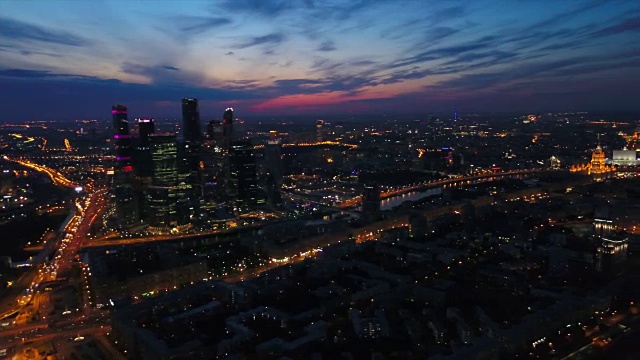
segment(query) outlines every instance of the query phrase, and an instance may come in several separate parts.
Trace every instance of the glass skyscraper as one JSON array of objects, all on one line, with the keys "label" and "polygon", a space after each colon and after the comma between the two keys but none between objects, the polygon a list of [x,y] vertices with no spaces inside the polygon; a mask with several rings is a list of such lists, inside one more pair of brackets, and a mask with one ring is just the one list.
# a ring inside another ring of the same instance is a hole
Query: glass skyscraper
[{"label": "glass skyscraper", "polygon": [[138,203],[136,193],[132,185],[133,177],[131,135],[129,133],[129,127],[127,107],[123,105],[112,105],[112,122],[114,133],[115,155],[113,187],[113,193],[115,198],[116,214],[119,223],[123,226],[130,226],[136,224],[139,218]]},{"label": "glass skyscraper", "polygon": [[148,213],[150,225],[157,227],[170,227],[177,224],[176,196],[176,188],[178,177],[178,164],[176,134],[150,134],[149,139],[152,163],[152,182],[147,191],[146,202],[148,207],[146,212]]},{"label": "glass skyscraper", "polygon": [[155,122],[153,118],[141,118],[136,120],[138,127],[139,138],[135,160],[135,170],[138,175],[146,178],[151,177],[153,173],[150,149],[150,141],[149,136],[155,132]]},{"label": "glass skyscraper", "polygon": [[231,146],[230,157],[230,189],[235,201],[235,210],[239,212],[244,212],[254,209],[257,205],[264,204],[265,200],[258,186],[257,175],[256,160],[253,151],[253,147],[250,141],[234,141]]},{"label": "glass skyscraper", "polygon": [[[202,132],[200,126],[200,115],[199,111],[198,100],[193,98],[183,98],[182,103],[183,127],[183,140],[178,154],[180,159],[179,170],[179,183],[181,190],[179,195],[181,203],[191,203],[183,207],[190,212],[194,209],[199,206],[199,201],[202,196],[203,174],[201,163],[202,159],[201,153],[202,149]],[[191,213],[185,216],[190,217]]]},{"label": "glass skyscraper", "polygon": [[200,116],[199,109],[198,100],[193,98],[183,98],[182,101],[183,132],[183,137],[185,141],[193,142],[197,142],[201,140],[200,120]]},{"label": "glass skyscraper", "polygon": [[133,171],[131,159],[132,154],[131,143],[131,136],[129,133],[129,125],[128,120],[127,107],[123,105],[114,105],[112,108],[112,114],[114,134],[114,139],[116,160],[114,166],[115,177],[114,182],[117,184],[126,182],[126,178],[125,174]]}]

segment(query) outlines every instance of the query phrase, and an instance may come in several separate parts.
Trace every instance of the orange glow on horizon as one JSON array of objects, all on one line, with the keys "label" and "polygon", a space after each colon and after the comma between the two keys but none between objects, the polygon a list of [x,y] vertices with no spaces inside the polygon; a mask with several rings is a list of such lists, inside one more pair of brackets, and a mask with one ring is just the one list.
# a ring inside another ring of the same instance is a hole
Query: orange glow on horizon
[{"label": "orange glow on horizon", "polygon": [[260,111],[290,107],[293,108],[307,107],[336,104],[351,101],[375,99],[383,99],[390,98],[391,94],[378,94],[369,96],[365,95],[351,96],[345,96],[343,92],[330,92],[332,93],[314,94],[309,94],[289,95],[267,100],[259,104],[252,106],[251,111]]}]

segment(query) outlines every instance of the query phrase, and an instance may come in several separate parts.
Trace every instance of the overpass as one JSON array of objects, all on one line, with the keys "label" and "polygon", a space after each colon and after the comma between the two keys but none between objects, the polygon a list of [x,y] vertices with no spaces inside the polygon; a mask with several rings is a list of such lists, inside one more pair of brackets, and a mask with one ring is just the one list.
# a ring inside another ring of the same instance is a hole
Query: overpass
[{"label": "overpass", "polygon": [[25,159],[11,158],[4,156],[5,160],[14,162],[26,167],[30,168],[36,171],[44,173],[49,176],[54,184],[57,185],[69,188],[77,188],[78,184],[68,179],[58,171],[52,168],[37,164]]},{"label": "overpass", "polygon": [[[83,249],[89,248],[112,247],[126,245],[132,245],[156,242],[169,241],[176,241],[194,239],[200,237],[218,235],[228,235],[258,229],[266,224],[250,224],[252,225],[242,226],[226,229],[213,230],[195,233],[175,235],[175,234],[151,236],[152,237],[119,238],[115,239],[111,238],[92,241],[84,241],[80,247]],[[25,247],[24,250],[30,252],[39,251],[43,248],[40,246],[32,246],[30,247]]]}]

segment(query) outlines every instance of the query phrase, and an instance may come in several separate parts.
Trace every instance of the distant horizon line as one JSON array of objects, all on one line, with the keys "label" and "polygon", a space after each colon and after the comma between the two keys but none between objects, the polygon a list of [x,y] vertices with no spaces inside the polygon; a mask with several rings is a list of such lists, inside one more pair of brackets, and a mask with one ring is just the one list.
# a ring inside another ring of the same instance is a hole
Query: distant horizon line
[{"label": "distant horizon line", "polygon": [[[440,111],[431,113],[418,113],[396,114],[392,115],[377,113],[350,114],[300,115],[267,115],[251,114],[234,117],[240,119],[246,119],[270,121],[302,119],[304,118],[342,120],[368,120],[362,118],[374,118],[382,120],[396,118],[407,120],[411,117],[450,116],[453,121],[454,111],[448,112]],[[640,116],[640,110],[594,110],[588,111],[580,110],[570,111],[566,110],[522,111],[468,111],[462,112],[458,109],[458,121],[463,116],[516,116],[552,114],[578,114],[582,113],[596,115],[635,115]],[[99,117],[45,119],[39,120],[0,120],[0,124],[8,124],[20,122],[20,123],[39,122],[54,122],[85,121],[89,120],[104,121],[110,120],[112,116],[106,115]],[[141,115],[131,116],[131,120],[145,118],[152,118],[158,120],[179,120],[183,117],[181,115],[165,116],[152,116],[148,115]],[[219,117],[209,116],[203,118],[201,113],[201,120],[215,120]]]}]

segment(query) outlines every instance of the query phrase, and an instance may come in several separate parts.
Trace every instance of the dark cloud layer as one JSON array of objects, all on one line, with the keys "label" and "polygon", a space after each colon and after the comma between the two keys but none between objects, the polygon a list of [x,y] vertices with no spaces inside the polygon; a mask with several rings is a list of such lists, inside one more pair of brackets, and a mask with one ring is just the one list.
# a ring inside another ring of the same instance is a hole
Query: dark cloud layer
[{"label": "dark cloud layer", "polygon": [[210,30],[216,28],[230,24],[232,20],[228,18],[218,17],[202,17],[191,16],[187,17],[180,17],[177,21],[181,24],[179,28],[180,31],[187,34],[192,35],[200,34]]},{"label": "dark cloud layer", "polygon": [[[174,84],[166,84],[150,85],[125,83],[118,80],[104,80],[93,78],[72,78],[65,74],[58,74],[14,69],[0,71],[0,87],[13,89],[3,95],[4,112],[0,122],[14,120],[6,114],[19,113],[28,118],[54,119],[68,111],[69,106],[73,107],[73,116],[78,116],[92,118],[102,113],[107,114],[112,103],[127,103],[134,112],[154,114],[158,111],[158,104],[164,102],[176,102],[175,106],[165,110],[169,114],[177,115],[179,111],[178,100],[186,96],[195,97],[205,101],[212,100],[219,101],[263,99],[261,95],[248,90],[240,91],[224,88],[197,88]],[[38,106],[24,107],[24,98],[28,98],[30,104],[38,104]],[[45,77],[48,81],[42,81]]]},{"label": "dark cloud layer", "polygon": [[242,49],[255,46],[267,44],[277,44],[283,42],[285,38],[284,34],[276,33],[273,33],[262,36],[257,36],[249,39],[234,46],[234,48],[238,49]]},{"label": "dark cloud layer", "polygon": [[330,40],[322,42],[318,47],[316,50],[325,52],[337,50],[334,42]]},{"label": "dark cloud layer", "polygon": [[87,39],[61,30],[50,29],[20,21],[15,20],[8,18],[0,17],[0,39],[2,38],[21,41],[36,41],[63,45],[72,46],[84,46],[89,43]]}]

